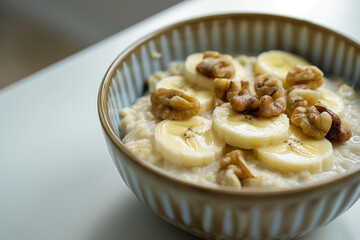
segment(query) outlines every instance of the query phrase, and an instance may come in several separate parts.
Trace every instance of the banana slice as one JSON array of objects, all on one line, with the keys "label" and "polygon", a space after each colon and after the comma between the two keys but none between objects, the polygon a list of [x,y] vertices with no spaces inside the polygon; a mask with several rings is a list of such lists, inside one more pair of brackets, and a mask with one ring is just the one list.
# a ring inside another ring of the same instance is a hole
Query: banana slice
[{"label": "banana slice", "polygon": [[343,99],[337,94],[329,90],[323,88],[319,88],[315,90],[320,93],[320,98],[317,104],[318,105],[320,105],[330,109],[331,110],[337,115],[341,118],[344,114],[345,106]]},{"label": "banana slice", "polygon": [[337,94],[331,91],[324,88],[317,88],[316,90],[306,89],[295,89],[288,94],[287,101],[288,99],[287,106],[287,112],[290,116],[295,107],[294,102],[299,101],[305,100],[308,102],[308,106],[317,105],[323,106],[331,110],[341,118],[344,114],[345,105],[343,99]]},{"label": "banana slice", "polygon": [[293,54],[282,51],[276,50],[264,52],[258,56],[256,65],[255,70],[257,74],[269,73],[278,76],[283,82],[284,87],[286,82],[285,80],[288,73],[290,69],[291,69],[297,65],[310,65],[307,61],[300,57]]},{"label": "banana slice", "polygon": [[230,145],[246,149],[250,149],[268,146],[280,143],[288,138],[289,118],[284,114],[279,115],[281,116],[270,118],[257,118],[239,113],[235,111],[231,108],[230,103],[225,103],[215,109],[213,113],[213,126],[218,136]]},{"label": "banana slice", "polygon": [[168,120],[164,120],[157,125],[155,131],[155,146],[157,151],[161,153],[165,160],[177,165],[188,168],[206,166],[214,162],[222,155],[225,143],[218,138],[213,132],[211,125],[211,121],[205,118],[199,116],[195,116],[190,119],[180,121]]},{"label": "banana slice", "polygon": [[[192,83],[198,86],[211,90],[213,90],[213,81],[214,79],[203,75],[198,72],[197,73],[196,67],[203,59],[203,53],[195,53],[193,54],[188,56],[185,62],[185,66],[184,75],[187,80]],[[233,64],[236,72],[234,78],[235,79],[239,79],[238,81],[244,77],[245,71],[238,61],[233,60]]]},{"label": "banana slice", "polygon": [[259,160],[262,161],[278,171],[285,172],[297,172],[307,170],[314,173],[319,172],[324,168],[330,164],[333,150],[332,145],[328,139],[316,140],[303,134],[300,129],[292,125],[290,126],[290,135],[288,139],[280,144],[264,148],[259,148],[255,150]]},{"label": "banana slice", "polygon": [[197,88],[197,87],[192,86],[188,83],[187,82],[185,78],[181,76],[171,76],[163,79],[157,83],[156,88],[156,89],[160,88],[173,89],[177,90],[182,91],[192,96],[197,98],[200,104],[200,112],[198,113],[202,113],[214,108],[214,106],[215,96],[213,91],[206,90]]}]

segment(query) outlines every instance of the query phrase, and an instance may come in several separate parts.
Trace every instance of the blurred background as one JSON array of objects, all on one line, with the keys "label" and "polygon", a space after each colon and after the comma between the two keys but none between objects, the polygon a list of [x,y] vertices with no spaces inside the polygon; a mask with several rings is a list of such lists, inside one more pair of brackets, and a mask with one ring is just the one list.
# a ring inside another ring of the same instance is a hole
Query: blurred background
[{"label": "blurred background", "polygon": [[0,0],[0,89],[70,55],[107,37],[154,14],[172,6],[182,1],[178,0],[104,0],[100,1],[96,0]]}]

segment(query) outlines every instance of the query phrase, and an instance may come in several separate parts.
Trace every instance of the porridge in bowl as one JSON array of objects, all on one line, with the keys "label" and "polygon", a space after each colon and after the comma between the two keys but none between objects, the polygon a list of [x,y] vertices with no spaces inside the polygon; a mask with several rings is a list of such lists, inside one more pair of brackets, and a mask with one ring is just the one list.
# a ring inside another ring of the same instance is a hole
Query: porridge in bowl
[{"label": "porridge in bowl", "polygon": [[263,52],[258,57],[240,56],[234,57],[209,51],[190,55],[185,62],[173,62],[166,71],[153,73],[148,80],[149,92],[143,97],[139,98],[133,106],[122,110],[122,120],[120,124],[124,144],[141,159],[149,162],[185,180],[205,185],[236,188],[259,187],[290,187],[317,182],[358,166],[360,162],[360,100],[354,89],[341,80],[325,78],[321,70],[295,55],[280,51]]}]

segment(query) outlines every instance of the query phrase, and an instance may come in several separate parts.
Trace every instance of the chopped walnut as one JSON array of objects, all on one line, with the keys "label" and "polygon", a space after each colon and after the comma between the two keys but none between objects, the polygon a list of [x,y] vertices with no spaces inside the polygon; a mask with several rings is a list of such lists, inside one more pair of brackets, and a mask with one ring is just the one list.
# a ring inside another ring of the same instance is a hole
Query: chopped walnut
[{"label": "chopped walnut", "polygon": [[261,97],[259,101],[259,109],[257,113],[259,115],[263,117],[269,118],[272,117],[277,117],[285,111],[286,107],[286,102],[285,97],[281,97],[276,99],[268,95],[265,95]]},{"label": "chopped walnut", "polygon": [[290,92],[288,92],[287,97],[287,112],[290,116],[292,114],[295,108],[300,107],[306,107],[311,106],[316,104],[320,98],[320,92],[309,89],[305,89],[297,88],[295,89],[294,89]]},{"label": "chopped walnut", "polygon": [[230,101],[231,106],[235,111],[242,112],[251,112],[255,111],[259,109],[259,100],[248,90],[244,89],[240,91],[239,94],[231,98]]},{"label": "chopped walnut", "polygon": [[298,85],[294,85],[290,87],[288,87],[286,91],[287,93],[288,94],[294,90],[297,89],[303,89],[301,90],[309,89],[308,85],[304,84],[300,84]]},{"label": "chopped walnut", "polygon": [[268,95],[275,98],[276,99],[285,95],[285,91],[282,84],[282,81],[275,76],[270,74],[263,74],[258,76],[255,80],[255,91],[258,97],[259,98],[264,95]]},{"label": "chopped walnut", "polygon": [[223,101],[223,102],[227,102],[234,96],[238,95],[239,91],[240,91],[240,87],[236,82],[229,79],[223,78],[216,78],[214,82],[215,93],[217,97]]},{"label": "chopped walnut", "polygon": [[259,100],[259,109],[257,113],[260,116],[269,118],[270,117],[277,117],[286,110],[286,106],[285,91],[282,84],[281,80],[273,75],[268,74],[264,74],[257,77],[255,81],[255,91]]},{"label": "chopped walnut", "polygon": [[245,89],[250,91],[250,82],[248,81],[241,81],[241,90]]},{"label": "chopped walnut", "polygon": [[315,66],[303,66],[297,65],[297,66],[290,70],[287,75],[286,78],[286,83],[287,87],[291,87],[295,85],[303,85],[303,87],[306,87],[310,89],[315,89],[321,86],[324,82],[323,73],[320,69]]},{"label": "chopped walnut", "polygon": [[[229,88],[227,92],[227,93],[226,97],[229,102],[231,98],[239,94],[239,93],[243,88],[244,90],[243,86],[244,84],[243,82],[245,81],[241,81],[241,83],[235,82],[233,80],[233,82]],[[249,88],[247,85],[247,90],[249,90]]]},{"label": "chopped walnut", "polygon": [[234,165],[230,165],[228,168],[219,170],[218,174],[217,175],[217,182],[219,185],[232,187],[240,189],[242,185],[239,179],[236,174],[236,173],[238,170],[238,168]]},{"label": "chopped walnut", "polygon": [[285,92],[281,81],[276,77],[268,74],[264,74],[257,77],[255,81],[255,87],[256,97],[249,91],[249,82],[242,81],[242,89],[237,96],[235,96],[230,99],[230,103],[233,109],[239,112],[253,112],[257,111],[255,115],[269,118],[270,117],[276,117],[285,111],[286,107],[286,100],[284,96]]},{"label": "chopped walnut", "polygon": [[196,70],[203,75],[204,75],[211,78],[226,78],[230,79],[234,77],[235,73],[235,69],[232,63],[232,57],[229,55],[221,55],[217,52],[211,51],[206,51],[208,52],[204,52],[204,57],[202,61],[196,66]]},{"label": "chopped walnut", "polygon": [[255,175],[251,173],[244,159],[244,155],[243,151],[239,150],[233,150],[225,155],[225,156],[220,162],[220,166],[219,173],[223,170],[232,169],[239,180],[245,179],[248,178],[255,178]]},{"label": "chopped walnut", "polygon": [[206,58],[211,58],[209,57],[216,58],[220,58],[221,56],[219,52],[215,51],[206,51],[203,53],[203,57]]},{"label": "chopped walnut", "polygon": [[317,110],[321,113],[327,113],[331,116],[332,120],[332,123],[330,129],[327,134],[326,137],[329,141],[334,142],[344,142],[350,139],[352,135],[352,133],[350,129],[345,126],[341,124],[341,119],[333,112],[329,109],[326,108],[322,106],[315,106]]},{"label": "chopped walnut", "polygon": [[186,119],[190,118],[194,116],[198,113],[200,109],[200,105],[199,101],[195,98],[184,93],[184,92],[171,89],[167,89],[161,88],[154,91],[151,95],[152,111],[154,115],[162,119],[179,120]]},{"label": "chopped walnut", "polygon": [[332,118],[329,113],[325,111],[323,112],[318,111],[314,105],[309,107],[297,107],[291,116],[291,122],[296,126],[301,128],[303,133],[314,138],[318,140],[323,139],[328,133],[331,127],[332,123]]}]

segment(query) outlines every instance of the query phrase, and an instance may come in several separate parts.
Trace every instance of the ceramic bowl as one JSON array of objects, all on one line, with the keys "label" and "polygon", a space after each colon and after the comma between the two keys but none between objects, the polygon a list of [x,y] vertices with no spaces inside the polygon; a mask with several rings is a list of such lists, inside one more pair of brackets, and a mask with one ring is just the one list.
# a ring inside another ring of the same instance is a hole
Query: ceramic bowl
[{"label": "ceramic bowl", "polygon": [[[179,60],[184,61],[187,55],[211,49],[234,55],[239,54],[257,55],[263,51],[274,49],[280,49],[300,55],[322,69],[327,76],[335,76],[343,78],[356,89],[360,89],[360,45],[339,33],[306,21],[285,17],[260,14],[243,14],[239,13],[208,16],[189,20],[166,27],[140,39],[129,47],[116,58],[105,75],[100,87],[98,99],[99,115],[110,154],[123,180],[140,201],[165,220],[188,232],[201,237],[211,239],[278,239],[298,237],[327,224],[351,207],[360,196],[360,167],[356,168],[324,182],[289,189],[235,190],[202,186],[181,180],[163,170],[137,158],[121,141],[122,136],[119,128],[121,109],[130,106],[136,99],[144,94],[144,87],[151,73],[165,69],[169,62]],[[162,58],[151,58],[151,51],[162,53]]]}]

